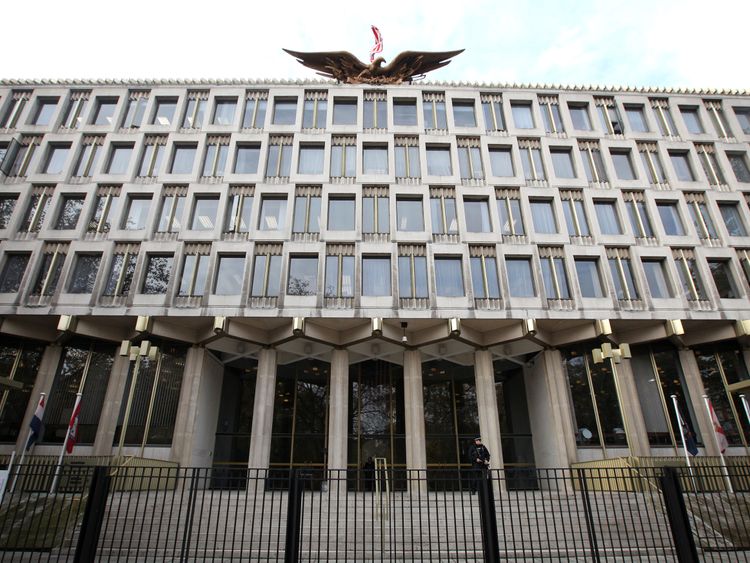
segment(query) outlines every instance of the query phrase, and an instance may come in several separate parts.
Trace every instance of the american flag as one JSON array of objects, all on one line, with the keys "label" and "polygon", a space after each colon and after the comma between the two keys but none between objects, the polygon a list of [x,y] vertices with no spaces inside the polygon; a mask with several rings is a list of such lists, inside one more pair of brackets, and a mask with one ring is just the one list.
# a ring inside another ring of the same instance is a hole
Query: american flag
[{"label": "american flag", "polygon": [[370,26],[375,37],[375,44],[370,52],[370,62],[372,63],[375,58],[375,54],[382,52],[383,48],[383,44],[382,35],[378,28],[374,26]]}]

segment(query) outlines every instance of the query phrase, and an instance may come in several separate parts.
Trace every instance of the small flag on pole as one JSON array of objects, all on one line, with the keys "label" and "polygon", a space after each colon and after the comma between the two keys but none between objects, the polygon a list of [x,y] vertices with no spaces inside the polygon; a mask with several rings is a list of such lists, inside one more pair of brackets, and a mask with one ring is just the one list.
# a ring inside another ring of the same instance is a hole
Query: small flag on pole
[{"label": "small flag on pole", "polygon": [[682,434],[684,441],[683,445],[687,452],[694,456],[696,456],[699,452],[692,432],[682,416],[682,415],[675,401],[675,412],[680,426],[682,430]]},{"label": "small flag on pole", "polygon": [[40,436],[43,424],[43,420],[45,405],[45,399],[44,394],[42,394],[36,409],[30,423],[30,427],[31,431],[28,438],[26,446],[26,450],[29,450]]},{"label": "small flag on pole", "polygon": [[710,400],[707,400],[708,405],[711,418],[716,438],[717,444],[722,454],[726,451],[728,447],[728,442],[724,430],[719,421],[716,415]]},{"label": "small flag on pole", "polygon": [[65,445],[65,449],[68,454],[71,454],[78,440],[78,434],[79,420],[81,405],[81,395],[78,393],[72,415],[69,424],[68,436]]},{"label": "small flag on pole", "polygon": [[383,48],[383,44],[382,35],[378,28],[374,26],[370,26],[375,37],[375,44],[370,52],[370,62],[372,63],[375,58],[375,54],[382,52]]}]

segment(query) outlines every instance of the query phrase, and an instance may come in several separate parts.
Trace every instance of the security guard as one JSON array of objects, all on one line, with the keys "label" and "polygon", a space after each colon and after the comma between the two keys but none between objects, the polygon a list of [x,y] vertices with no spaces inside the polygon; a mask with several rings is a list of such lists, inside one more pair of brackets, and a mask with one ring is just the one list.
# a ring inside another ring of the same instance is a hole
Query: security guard
[{"label": "security guard", "polygon": [[477,436],[469,449],[469,458],[472,464],[472,468],[475,473],[472,485],[472,494],[476,493],[479,487],[479,481],[485,474],[485,470],[489,465],[490,457],[490,453],[486,447],[481,442],[481,437]]}]

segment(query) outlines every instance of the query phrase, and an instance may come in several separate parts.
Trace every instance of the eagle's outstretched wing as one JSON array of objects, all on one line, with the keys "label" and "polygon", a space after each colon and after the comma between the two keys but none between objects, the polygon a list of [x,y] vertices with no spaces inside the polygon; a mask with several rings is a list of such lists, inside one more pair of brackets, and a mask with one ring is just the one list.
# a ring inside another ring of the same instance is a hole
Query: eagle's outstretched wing
[{"label": "eagle's outstretched wing", "polygon": [[400,77],[404,80],[408,80],[413,76],[424,74],[432,70],[445,66],[451,62],[450,59],[465,51],[461,48],[460,50],[437,52],[413,51],[405,51],[401,53],[380,71],[387,75]]},{"label": "eagle's outstretched wing", "polygon": [[348,77],[356,77],[364,70],[369,67],[348,51],[325,52],[300,52],[284,49],[283,50],[297,59],[302,65],[315,70],[322,76],[346,82]]}]

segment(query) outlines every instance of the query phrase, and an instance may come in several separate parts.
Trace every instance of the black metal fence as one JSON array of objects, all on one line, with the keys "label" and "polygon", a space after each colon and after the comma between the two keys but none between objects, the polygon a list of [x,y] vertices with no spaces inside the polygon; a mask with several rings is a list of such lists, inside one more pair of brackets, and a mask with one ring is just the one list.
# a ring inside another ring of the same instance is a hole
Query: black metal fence
[{"label": "black metal fence", "polygon": [[55,468],[28,466],[14,469],[0,508],[0,561],[394,561],[605,560],[750,561],[750,468],[533,469],[524,476],[528,487],[521,489],[517,473],[501,471],[469,474],[452,471],[397,470],[373,473],[363,482],[346,470],[321,472],[240,469],[64,467],[56,491],[50,492]]}]

